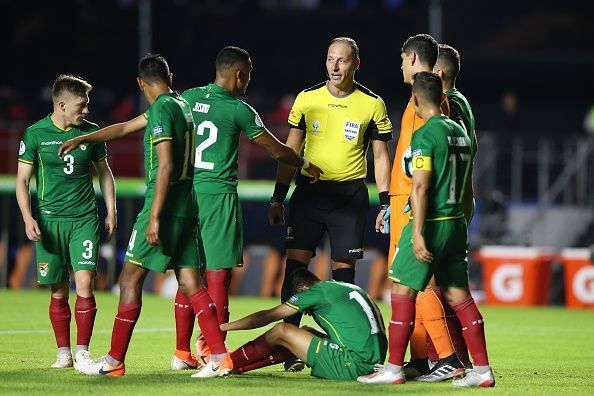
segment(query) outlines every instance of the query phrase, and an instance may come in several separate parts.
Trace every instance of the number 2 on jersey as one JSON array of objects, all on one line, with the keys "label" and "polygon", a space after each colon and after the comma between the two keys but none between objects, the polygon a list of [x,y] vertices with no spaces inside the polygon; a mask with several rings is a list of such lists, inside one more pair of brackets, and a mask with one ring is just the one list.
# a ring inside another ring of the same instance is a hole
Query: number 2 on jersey
[{"label": "number 2 on jersey", "polygon": [[202,160],[202,155],[205,150],[217,141],[218,132],[218,128],[210,121],[204,121],[198,125],[197,130],[197,134],[203,136],[207,128],[209,132],[207,139],[202,142],[196,147],[195,158],[195,167],[198,168],[210,170],[214,169],[214,163],[205,161]]}]

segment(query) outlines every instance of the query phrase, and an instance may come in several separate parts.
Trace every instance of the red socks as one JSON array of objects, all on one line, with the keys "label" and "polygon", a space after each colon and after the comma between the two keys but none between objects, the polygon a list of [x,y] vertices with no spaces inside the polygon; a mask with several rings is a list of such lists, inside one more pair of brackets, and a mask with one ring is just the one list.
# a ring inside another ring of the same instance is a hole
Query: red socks
[{"label": "red socks", "polygon": [[51,297],[49,309],[49,315],[58,348],[70,347],[70,329],[71,313],[69,305],[68,298],[60,299]]},{"label": "red socks", "polygon": [[[229,288],[232,274],[231,270],[206,270],[206,276],[208,288],[208,292],[214,303],[219,324],[226,323],[229,321]],[[226,339],[226,331],[223,335],[223,338]]]},{"label": "red socks", "polygon": [[214,305],[206,289],[204,287],[189,297],[190,304],[197,318],[202,333],[210,349],[212,354],[225,354],[227,351],[224,342],[223,336],[220,330]]},{"label": "red socks", "polygon": [[392,314],[389,326],[389,363],[399,366],[403,366],[404,357],[407,346],[414,327],[415,313],[415,299],[411,297],[392,294],[391,300]]},{"label": "red socks", "polygon": [[77,345],[88,346],[92,335],[93,327],[97,310],[94,296],[88,297],[82,297],[77,295],[75,306],[75,319],[77,327]]},{"label": "red socks", "polygon": [[229,355],[233,363],[234,370],[235,369],[258,362],[264,359],[268,356],[272,354],[273,350],[272,346],[265,340],[265,335],[261,335],[256,339],[245,344]]},{"label": "red socks", "polygon": [[133,330],[140,314],[141,308],[141,303],[133,303],[131,304],[120,304],[118,307],[118,312],[115,318],[111,342],[111,348],[108,354],[114,359],[123,362],[129,345]]},{"label": "red socks", "polygon": [[284,348],[280,348],[278,352],[274,352],[266,357],[260,360],[244,366],[238,368],[234,366],[233,370],[239,373],[243,373],[264,367],[285,362],[285,361],[294,356],[290,351]]},{"label": "red socks", "polygon": [[453,345],[457,355],[458,359],[464,364],[470,363],[467,346],[463,336],[461,323],[453,309],[450,306],[443,298],[442,303],[450,336]]},{"label": "red socks", "polygon": [[192,348],[190,344],[194,326],[195,317],[194,312],[187,297],[178,289],[175,299],[174,307],[176,328],[176,349],[182,351],[190,352]]},{"label": "red socks", "polygon": [[466,300],[458,304],[452,306],[452,307],[460,321],[464,338],[472,356],[474,365],[483,366],[487,366],[489,365],[484,332],[484,322],[473,298],[471,297]]}]

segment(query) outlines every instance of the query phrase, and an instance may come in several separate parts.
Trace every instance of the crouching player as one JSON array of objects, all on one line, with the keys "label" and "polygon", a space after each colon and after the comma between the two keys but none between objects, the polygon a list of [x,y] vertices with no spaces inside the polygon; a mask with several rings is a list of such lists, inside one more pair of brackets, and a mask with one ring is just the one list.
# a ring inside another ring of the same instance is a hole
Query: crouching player
[{"label": "crouching player", "polygon": [[378,372],[357,378],[360,383],[405,383],[403,359],[413,329],[415,314],[415,298],[418,292],[424,290],[433,274],[437,284],[441,288],[448,303],[454,310],[462,325],[464,337],[473,359],[474,368],[462,379],[453,381],[453,385],[467,387],[472,386],[491,387],[496,384],[489,364],[484,333],[484,321],[470,293],[468,285],[467,250],[467,226],[464,210],[465,194],[471,194],[469,178],[472,163],[471,142],[462,127],[442,114],[439,105],[442,94],[442,81],[436,73],[420,72],[415,75],[413,87],[413,101],[416,111],[426,122],[413,136],[411,144],[413,172],[413,184],[411,196],[412,218],[405,227],[388,276],[394,283],[392,289],[392,316],[390,321],[389,362]]},{"label": "crouching player", "polygon": [[279,320],[292,316],[298,312],[310,314],[326,334],[307,327],[301,328],[289,323],[279,323],[259,337],[230,354],[234,372],[241,373],[258,368],[283,362],[294,355],[301,359],[312,369],[311,375],[322,378],[338,380],[354,380],[359,376],[373,372],[375,365],[383,362],[386,356],[387,342],[382,316],[375,305],[361,288],[350,284],[333,281],[321,281],[312,273],[305,269],[298,269],[292,277],[289,287],[295,294],[283,304],[271,309],[257,312],[239,320],[221,325],[221,331],[245,330],[262,327]]}]

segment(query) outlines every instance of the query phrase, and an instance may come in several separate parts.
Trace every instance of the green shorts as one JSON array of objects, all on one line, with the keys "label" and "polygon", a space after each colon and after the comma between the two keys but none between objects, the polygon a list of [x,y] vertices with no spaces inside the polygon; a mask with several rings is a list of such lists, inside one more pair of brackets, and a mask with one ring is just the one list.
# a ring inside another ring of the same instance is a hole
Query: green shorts
[{"label": "green shorts", "polygon": [[126,262],[154,271],[164,273],[167,269],[184,268],[199,268],[199,255],[197,237],[197,222],[195,218],[176,217],[174,216],[161,218],[159,236],[161,243],[155,246],[151,246],[146,239],[146,231],[149,219],[149,212],[141,212],[136,219],[126,253]]},{"label": "green shorts", "polygon": [[311,368],[311,375],[316,377],[335,380],[356,380],[359,376],[371,374],[374,369],[374,365],[362,361],[350,351],[342,348],[329,340],[314,336],[312,339],[308,349],[306,365]]},{"label": "green shorts", "polygon": [[418,291],[425,289],[432,275],[434,274],[437,286],[468,287],[468,263],[467,259],[468,245],[468,233],[465,219],[454,219],[456,220],[426,221],[423,232],[427,249],[433,254],[433,261],[429,264],[424,264],[417,260],[413,250],[412,237],[412,220],[407,224],[402,233],[389,273],[389,277],[393,282],[402,284]]},{"label": "green shorts", "polygon": [[239,199],[237,193],[228,193],[210,194],[197,192],[196,195],[198,207],[199,235],[201,254],[208,270],[231,269],[243,265],[243,235],[242,214]]},{"label": "green shorts", "polygon": [[96,271],[100,233],[98,218],[93,217],[89,219],[68,222],[58,221],[46,221],[39,219],[38,223],[41,233],[41,240],[36,243],[36,253],[38,281],[41,284],[56,284],[70,282],[70,266],[73,272],[83,270]]}]

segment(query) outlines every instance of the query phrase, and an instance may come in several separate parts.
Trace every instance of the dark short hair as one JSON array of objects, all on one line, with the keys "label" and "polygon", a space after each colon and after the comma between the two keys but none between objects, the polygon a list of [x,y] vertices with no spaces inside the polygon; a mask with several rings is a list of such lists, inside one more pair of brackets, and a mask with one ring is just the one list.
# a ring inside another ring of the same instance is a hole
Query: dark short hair
[{"label": "dark short hair", "polygon": [[222,70],[231,68],[239,65],[242,66],[248,66],[250,62],[250,56],[249,52],[241,48],[234,46],[226,46],[219,52],[216,58],[215,65],[217,70]]},{"label": "dark short hair", "polygon": [[81,77],[67,74],[60,74],[53,84],[52,93],[52,98],[54,101],[61,97],[61,96],[65,91],[73,95],[81,97],[85,97],[92,89],[92,85]]},{"label": "dark short hair", "polygon": [[289,288],[291,295],[297,294],[299,287],[303,286],[310,287],[317,283],[321,280],[314,274],[305,268],[302,269],[298,269],[292,272],[289,276]]},{"label": "dark short hair", "polygon": [[439,48],[438,63],[442,64],[443,76],[443,80],[449,82],[455,82],[460,70],[460,56],[458,51],[454,48],[446,44],[439,44]]},{"label": "dark short hair", "polygon": [[359,48],[355,40],[351,38],[347,37],[339,37],[332,39],[329,45],[330,46],[336,43],[342,43],[347,45],[350,47],[351,51],[352,58],[355,59],[359,58]]},{"label": "dark short hair", "polygon": [[409,37],[405,42],[400,52],[410,55],[411,52],[415,52],[420,62],[432,69],[436,62],[439,49],[438,44],[434,38],[427,34],[419,34]]},{"label": "dark short hair", "polygon": [[443,83],[440,77],[436,73],[430,72],[419,72],[414,75],[414,81],[412,87],[413,94],[420,96],[425,100],[438,106],[440,105],[442,97]]},{"label": "dark short hair", "polygon": [[170,70],[167,62],[163,56],[156,54],[148,53],[141,58],[138,65],[138,75],[142,80],[153,83],[156,82],[167,82],[170,74]]}]

